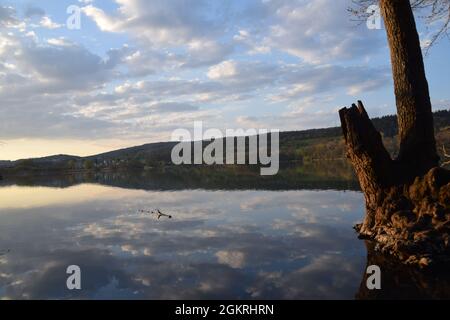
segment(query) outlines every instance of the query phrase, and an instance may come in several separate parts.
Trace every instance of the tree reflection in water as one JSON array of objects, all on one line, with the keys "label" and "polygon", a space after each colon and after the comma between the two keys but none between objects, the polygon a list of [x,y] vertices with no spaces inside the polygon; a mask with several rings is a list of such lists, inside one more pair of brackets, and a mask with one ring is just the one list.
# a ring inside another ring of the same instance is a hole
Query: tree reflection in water
[{"label": "tree reflection in water", "polygon": [[388,300],[425,299],[429,300],[434,299],[450,299],[450,281],[449,264],[434,266],[425,269],[421,269],[415,266],[408,266],[398,263],[398,261],[375,250],[375,244],[370,241],[366,241],[367,253],[367,262],[366,271],[368,266],[373,265],[379,266],[381,270],[381,290],[371,290],[367,289],[366,282],[369,275],[364,272],[359,290],[356,295],[356,299],[365,300]]}]

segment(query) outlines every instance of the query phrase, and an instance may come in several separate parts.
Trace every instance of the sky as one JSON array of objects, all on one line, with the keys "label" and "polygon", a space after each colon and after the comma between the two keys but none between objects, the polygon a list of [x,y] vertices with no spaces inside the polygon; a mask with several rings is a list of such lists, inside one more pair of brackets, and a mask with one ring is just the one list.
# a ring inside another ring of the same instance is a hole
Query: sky
[{"label": "sky", "polygon": [[[347,11],[352,0],[230,0],[226,1],[202,0],[48,0],[44,1],[0,0],[0,160],[11,160],[57,154],[88,155],[140,144],[170,140],[173,131],[179,128],[193,129],[194,121],[203,121],[204,128],[233,129],[278,129],[282,131],[339,126],[338,109],[362,99],[371,117],[396,113],[388,48],[384,29],[370,29],[354,21]],[[428,80],[434,110],[449,109],[450,103],[450,41],[444,39],[434,46],[425,59]],[[438,25],[427,26],[418,20],[421,41],[424,45]],[[79,26],[74,28],[73,10],[80,10]]]}]

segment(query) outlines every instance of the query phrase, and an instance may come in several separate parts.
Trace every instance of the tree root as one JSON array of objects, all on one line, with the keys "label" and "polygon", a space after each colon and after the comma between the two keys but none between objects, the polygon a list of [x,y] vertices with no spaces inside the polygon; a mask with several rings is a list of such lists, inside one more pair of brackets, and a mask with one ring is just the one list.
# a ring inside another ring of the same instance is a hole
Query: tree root
[{"label": "tree root", "polygon": [[394,256],[404,263],[426,267],[432,264],[450,261],[450,171],[437,167],[430,170],[424,177],[417,177],[413,183],[400,186],[391,187],[383,191],[383,199],[378,207],[374,211],[368,214],[374,217],[372,224],[361,224],[354,227],[362,238],[369,239],[375,241],[375,249]]}]

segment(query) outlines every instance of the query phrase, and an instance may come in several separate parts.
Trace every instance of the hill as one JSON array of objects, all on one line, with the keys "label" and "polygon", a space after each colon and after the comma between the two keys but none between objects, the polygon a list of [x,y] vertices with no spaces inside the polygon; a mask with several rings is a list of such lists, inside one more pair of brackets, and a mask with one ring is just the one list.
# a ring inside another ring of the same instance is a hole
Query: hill
[{"label": "hill", "polygon": [[[125,168],[143,169],[154,167],[166,166],[171,164],[171,151],[176,142],[162,142],[147,144],[113,151],[87,157],[80,157],[68,155],[58,155],[40,158],[11,161],[0,161],[0,169],[5,173],[13,174],[33,171],[64,170],[118,169]],[[304,162],[345,159],[345,150],[340,126],[330,128],[283,132],[280,133],[280,162]],[[386,116],[373,119],[373,123],[382,134],[388,150],[395,156],[397,149],[397,116]],[[434,119],[437,143],[440,150],[443,144],[450,147],[450,110],[434,112]]]}]

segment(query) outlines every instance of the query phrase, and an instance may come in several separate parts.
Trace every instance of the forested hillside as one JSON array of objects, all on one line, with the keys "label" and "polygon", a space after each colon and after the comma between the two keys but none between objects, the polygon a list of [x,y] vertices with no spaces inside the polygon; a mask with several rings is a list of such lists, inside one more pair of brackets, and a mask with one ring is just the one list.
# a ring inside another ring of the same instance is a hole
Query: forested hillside
[{"label": "forested hillside", "polygon": [[[161,142],[123,149],[88,157],[81,157],[62,155],[33,159],[20,160],[13,162],[4,161],[0,162],[0,167],[3,171],[14,172],[48,170],[83,170],[106,169],[141,169],[171,165],[171,151],[175,142]],[[340,126],[331,128],[284,132],[280,132],[280,162],[306,162],[340,160],[345,159],[345,150]],[[390,153],[396,155],[398,147],[396,134],[397,130],[397,121],[396,116],[385,116],[385,117],[373,119],[373,123],[382,134],[386,146]],[[434,112],[435,133],[440,156],[444,159],[442,146],[447,146],[447,150],[450,150],[450,110]]]}]

